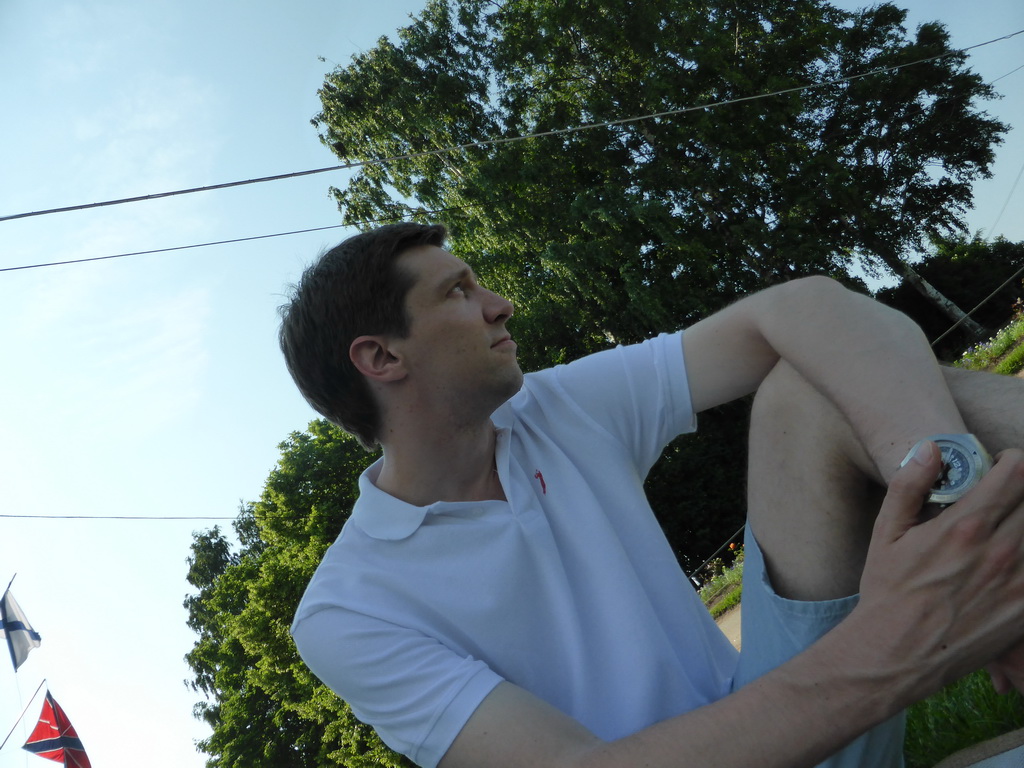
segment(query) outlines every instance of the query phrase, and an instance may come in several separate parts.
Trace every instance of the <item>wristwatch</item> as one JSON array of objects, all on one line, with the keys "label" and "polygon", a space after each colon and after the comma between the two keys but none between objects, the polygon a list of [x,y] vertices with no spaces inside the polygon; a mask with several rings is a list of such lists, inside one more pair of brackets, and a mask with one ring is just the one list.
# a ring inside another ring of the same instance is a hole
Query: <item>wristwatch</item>
[{"label": "wristwatch", "polygon": [[[966,494],[992,466],[993,460],[974,434],[936,434],[925,439],[937,444],[941,452],[942,470],[926,502],[944,507],[953,504]],[[912,450],[911,454],[925,441],[921,440]]]}]

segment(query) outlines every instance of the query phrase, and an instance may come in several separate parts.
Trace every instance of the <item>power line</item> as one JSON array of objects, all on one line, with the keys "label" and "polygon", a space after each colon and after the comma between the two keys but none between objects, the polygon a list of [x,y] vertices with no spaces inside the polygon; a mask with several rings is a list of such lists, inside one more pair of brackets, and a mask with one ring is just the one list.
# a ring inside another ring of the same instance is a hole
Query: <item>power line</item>
[{"label": "power line", "polygon": [[972,309],[959,319],[948,329],[933,341],[930,343],[933,347],[950,333],[961,325],[986,303],[993,298],[1004,288],[1020,275],[1024,274],[1024,267],[1022,267]]},{"label": "power line", "polygon": [[244,242],[281,237],[367,224],[377,224],[401,220],[414,216],[426,216],[474,207],[479,207],[482,203],[432,210],[414,210],[404,216],[397,216],[357,221],[346,224],[329,225],[290,231],[194,244],[161,248],[102,256],[32,264],[0,268],[0,273],[46,267],[67,265],[145,255]]},{"label": "power line", "polygon": [[[365,165],[382,164],[391,160],[437,154],[468,147],[509,142],[550,135],[569,133],[595,127],[628,123],[673,114],[721,106],[844,82],[928,62],[1011,38],[1024,32],[1020,30],[1006,36],[937,56],[887,68],[879,68],[863,74],[819,84],[807,85],[776,92],[645,116],[521,136],[427,151],[414,155],[398,156],[346,165],[230,183],[151,195],[0,217],[0,221],[146,200],[169,196],[263,182]],[[402,220],[417,215],[430,215],[481,206],[481,203],[429,211],[414,211],[402,216],[358,221],[347,224],[331,225],[253,236],[116,254],[104,256],[39,263],[0,268],[0,273],[115,259],[281,237],[353,226]],[[1013,74],[1024,67],[1022,65],[991,81],[989,85]],[[1014,188],[1020,179],[1019,173]]]},{"label": "power line", "polygon": [[992,85],[996,82],[1005,78],[1013,74],[1022,69],[1024,69],[1024,65],[1021,65],[1007,73],[989,82],[988,85]]},{"label": "power line", "polygon": [[615,120],[597,122],[529,134],[476,141],[430,150],[426,150],[314,169],[139,196],[9,215],[0,217],[0,222],[24,218],[131,203],[300,177],[323,173],[435,156],[473,148],[492,147],[531,139],[570,134],[597,128],[618,126],[758,100],[823,87],[833,86],[946,58],[1008,39],[1024,33],[1023,29],[982,43],[903,64],[876,68],[864,73],[819,83],[807,84],[765,93]]},{"label": "power line", "polygon": [[[989,230],[990,233],[994,233],[998,224],[1006,210],[1020,180],[1022,175],[1024,175],[1024,163],[1022,167],[1013,183],[1005,201],[999,213]],[[1023,69],[1024,65],[1021,65],[1000,77],[996,78],[988,83],[989,86]]]},{"label": "power line", "polygon": [[167,252],[242,242],[300,234],[343,227],[348,225],[339,224],[279,233],[229,239],[225,240],[131,252],[95,257],[88,257],[84,258],[0,268],[0,272],[5,272],[82,263]]},{"label": "power line", "polygon": [[989,231],[990,233],[994,232],[1009,204],[1024,173],[1024,165],[1023,163],[1008,193],[1007,198]]},{"label": "power line", "polygon": [[[996,289],[962,317],[957,320],[952,326],[931,342],[931,346],[935,346],[943,339],[959,327],[985,304],[992,299],[1004,288],[1024,272],[1024,267],[1022,267]],[[1024,172],[1024,164],[1021,168],[996,219],[989,230],[990,233],[994,232],[998,224],[1006,210],[1019,182]],[[1011,75],[1024,68],[1023,64],[1007,73],[989,82],[989,86],[1002,79]]]},{"label": "power line", "polygon": [[693,582],[695,576],[726,548],[729,544],[735,541],[744,531],[746,524],[744,524],[728,539],[708,558],[699,566],[686,576]]},{"label": "power line", "polygon": [[234,521],[238,517],[194,516],[102,516],[80,515],[34,515],[0,514],[0,519],[79,520],[128,520],[151,521],[184,520],[191,520],[196,521],[205,520]]}]

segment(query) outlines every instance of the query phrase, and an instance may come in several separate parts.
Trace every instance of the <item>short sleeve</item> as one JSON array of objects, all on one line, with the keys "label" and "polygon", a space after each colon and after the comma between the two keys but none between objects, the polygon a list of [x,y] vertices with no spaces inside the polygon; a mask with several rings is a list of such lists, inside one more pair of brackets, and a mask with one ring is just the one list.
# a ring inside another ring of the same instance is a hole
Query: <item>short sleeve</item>
[{"label": "short sleeve", "polygon": [[[318,611],[296,622],[292,629],[292,635],[303,659],[316,676],[349,703],[357,718],[373,725],[381,739],[392,749],[408,756],[418,765],[432,768],[438,763],[475,710],[502,679],[481,661],[460,656],[436,640],[419,632],[341,608],[331,608]],[[351,669],[359,669],[359,675],[345,674]]]},{"label": "short sleeve", "polygon": [[619,347],[596,353],[537,375],[549,379],[533,382],[536,387],[557,387],[562,398],[574,404],[580,414],[597,423],[608,433],[626,446],[638,465],[648,468],[656,462],[667,444],[679,435],[696,431],[697,419],[692,404],[682,348],[681,333],[664,334],[639,344]]}]

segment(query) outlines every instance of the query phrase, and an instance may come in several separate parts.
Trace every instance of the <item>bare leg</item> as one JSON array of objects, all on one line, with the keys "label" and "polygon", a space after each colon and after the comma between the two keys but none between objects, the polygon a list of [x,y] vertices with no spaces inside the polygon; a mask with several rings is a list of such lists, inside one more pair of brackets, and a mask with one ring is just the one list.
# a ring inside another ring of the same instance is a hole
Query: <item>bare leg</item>
[{"label": "bare leg", "polygon": [[[796,600],[826,600],[856,593],[873,524],[884,492],[878,472],[845,419],[830,402],[785,363],[778,364],[762,385],[755,399],[751,420],[748,489],[748,520],[765,556],[776,593]],[[945,369],[948,384],[968,426],[994,454],[1008,447],[1024,447],[1024,379]]]}]

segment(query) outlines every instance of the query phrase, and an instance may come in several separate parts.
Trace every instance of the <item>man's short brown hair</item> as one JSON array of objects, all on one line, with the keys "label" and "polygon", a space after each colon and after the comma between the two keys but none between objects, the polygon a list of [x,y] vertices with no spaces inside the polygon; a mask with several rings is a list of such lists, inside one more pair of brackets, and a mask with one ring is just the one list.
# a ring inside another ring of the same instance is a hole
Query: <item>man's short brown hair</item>
[{"label": "man's short brown hair", "polygon": [[404,339],[409,334],[409,320],[405,308],[405,298],[413,283],[412,276],[398,267],[398,257],[407,250],[424,245],[442,246],[448,233],[443,225],[402,223],[384,226],[349,238],[321,255],[303,274],[290,303],[281,308],[282,319],[279,340],[289,372],[304,397],[316,411],[358,438],[367,450],[377,447],[380,424],[379,407],[364,377],[354,366],[349,356],[351,342],[361,335],[388,335]]}]

